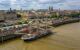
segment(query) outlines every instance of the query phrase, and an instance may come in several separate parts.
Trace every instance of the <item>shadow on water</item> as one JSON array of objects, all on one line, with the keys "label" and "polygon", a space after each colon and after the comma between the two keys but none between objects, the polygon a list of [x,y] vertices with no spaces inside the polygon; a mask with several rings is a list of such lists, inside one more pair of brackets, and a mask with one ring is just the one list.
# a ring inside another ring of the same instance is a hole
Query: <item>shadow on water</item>
[{"label": "shadow on water", "polygon": [[5,41],[0,41],[0,45],[1,45],[14,41],[20,38],[11,38],[13,39],[3,40]]}]

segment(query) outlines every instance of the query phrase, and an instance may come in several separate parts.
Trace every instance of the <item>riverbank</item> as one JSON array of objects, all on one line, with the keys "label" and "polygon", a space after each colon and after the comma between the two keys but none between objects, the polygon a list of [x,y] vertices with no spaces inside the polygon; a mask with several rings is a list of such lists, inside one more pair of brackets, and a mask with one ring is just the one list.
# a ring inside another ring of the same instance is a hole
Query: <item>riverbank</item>
[{"label": "riverbank", "polygon": [[66,24],[78,22],[80,21],[80,18],[71,18],[67,19],[57,19],[52,21],[52,26],[56,27],[59,26]]},{"label": "riverbank", "polygon": [[74,23],[65,25],[52,29],[53,32],[57,32],[56,33],[52,35],[45,38],[42,38],[38,40],[34,41],[30,43],[23,42],[21,39],[17,39],[6,42],[4,44],[0,45],[0,50],[80,50],[80,22],[76,22],[78,23]]}]

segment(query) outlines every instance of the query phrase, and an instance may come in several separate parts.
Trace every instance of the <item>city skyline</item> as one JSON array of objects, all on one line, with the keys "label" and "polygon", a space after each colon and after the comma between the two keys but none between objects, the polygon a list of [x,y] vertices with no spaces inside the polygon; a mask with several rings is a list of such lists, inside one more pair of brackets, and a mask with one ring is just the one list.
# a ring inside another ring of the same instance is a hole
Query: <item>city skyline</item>
[{"label": "city skyline", "polygon": [[0,0],[0,10],[3,10],[11,8],[14,9],[22,9],[20,8],[25,9],[46,9],[50,6],[53,6],[54,9],[59,9],[59,8],[63,10],[66,10],[64,9],[69,10],[73,10],[80,9],[80,0]]}]

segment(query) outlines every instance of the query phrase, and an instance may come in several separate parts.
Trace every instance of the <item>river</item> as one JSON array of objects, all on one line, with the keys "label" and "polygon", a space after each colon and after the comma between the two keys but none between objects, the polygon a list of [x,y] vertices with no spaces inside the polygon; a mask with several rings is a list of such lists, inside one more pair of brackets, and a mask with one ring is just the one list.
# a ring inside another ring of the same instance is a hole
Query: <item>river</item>
[{"label": "river", "polygon": [[6,42],[2,44],[0,44],[0,50],[80,50],[80,23],[73,23],[71,24],[67,24],[59,27],[53,28],[52,29],[55,33],[54,34],[47,37],[42,38],[35,41],[29,42],[24,42],[23,40],[19,39],[11,40]]}]

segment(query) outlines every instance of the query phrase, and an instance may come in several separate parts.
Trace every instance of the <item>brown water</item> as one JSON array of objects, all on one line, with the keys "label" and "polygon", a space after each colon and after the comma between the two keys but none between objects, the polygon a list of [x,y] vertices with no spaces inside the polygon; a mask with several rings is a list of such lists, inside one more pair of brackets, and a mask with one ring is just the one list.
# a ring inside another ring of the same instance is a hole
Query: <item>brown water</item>
[{"label": "brown water", "polygon": [[80,23],[72,23],[74,24],[69,24],[55,28],[54,30],[53,28],[54,33],[55,31],[56,33],[52,35],[38,40],[31,42],[25,42],[20,39],[17,39],[6,42],[2,44],[0,44],[0,50],[80,50]]}]

